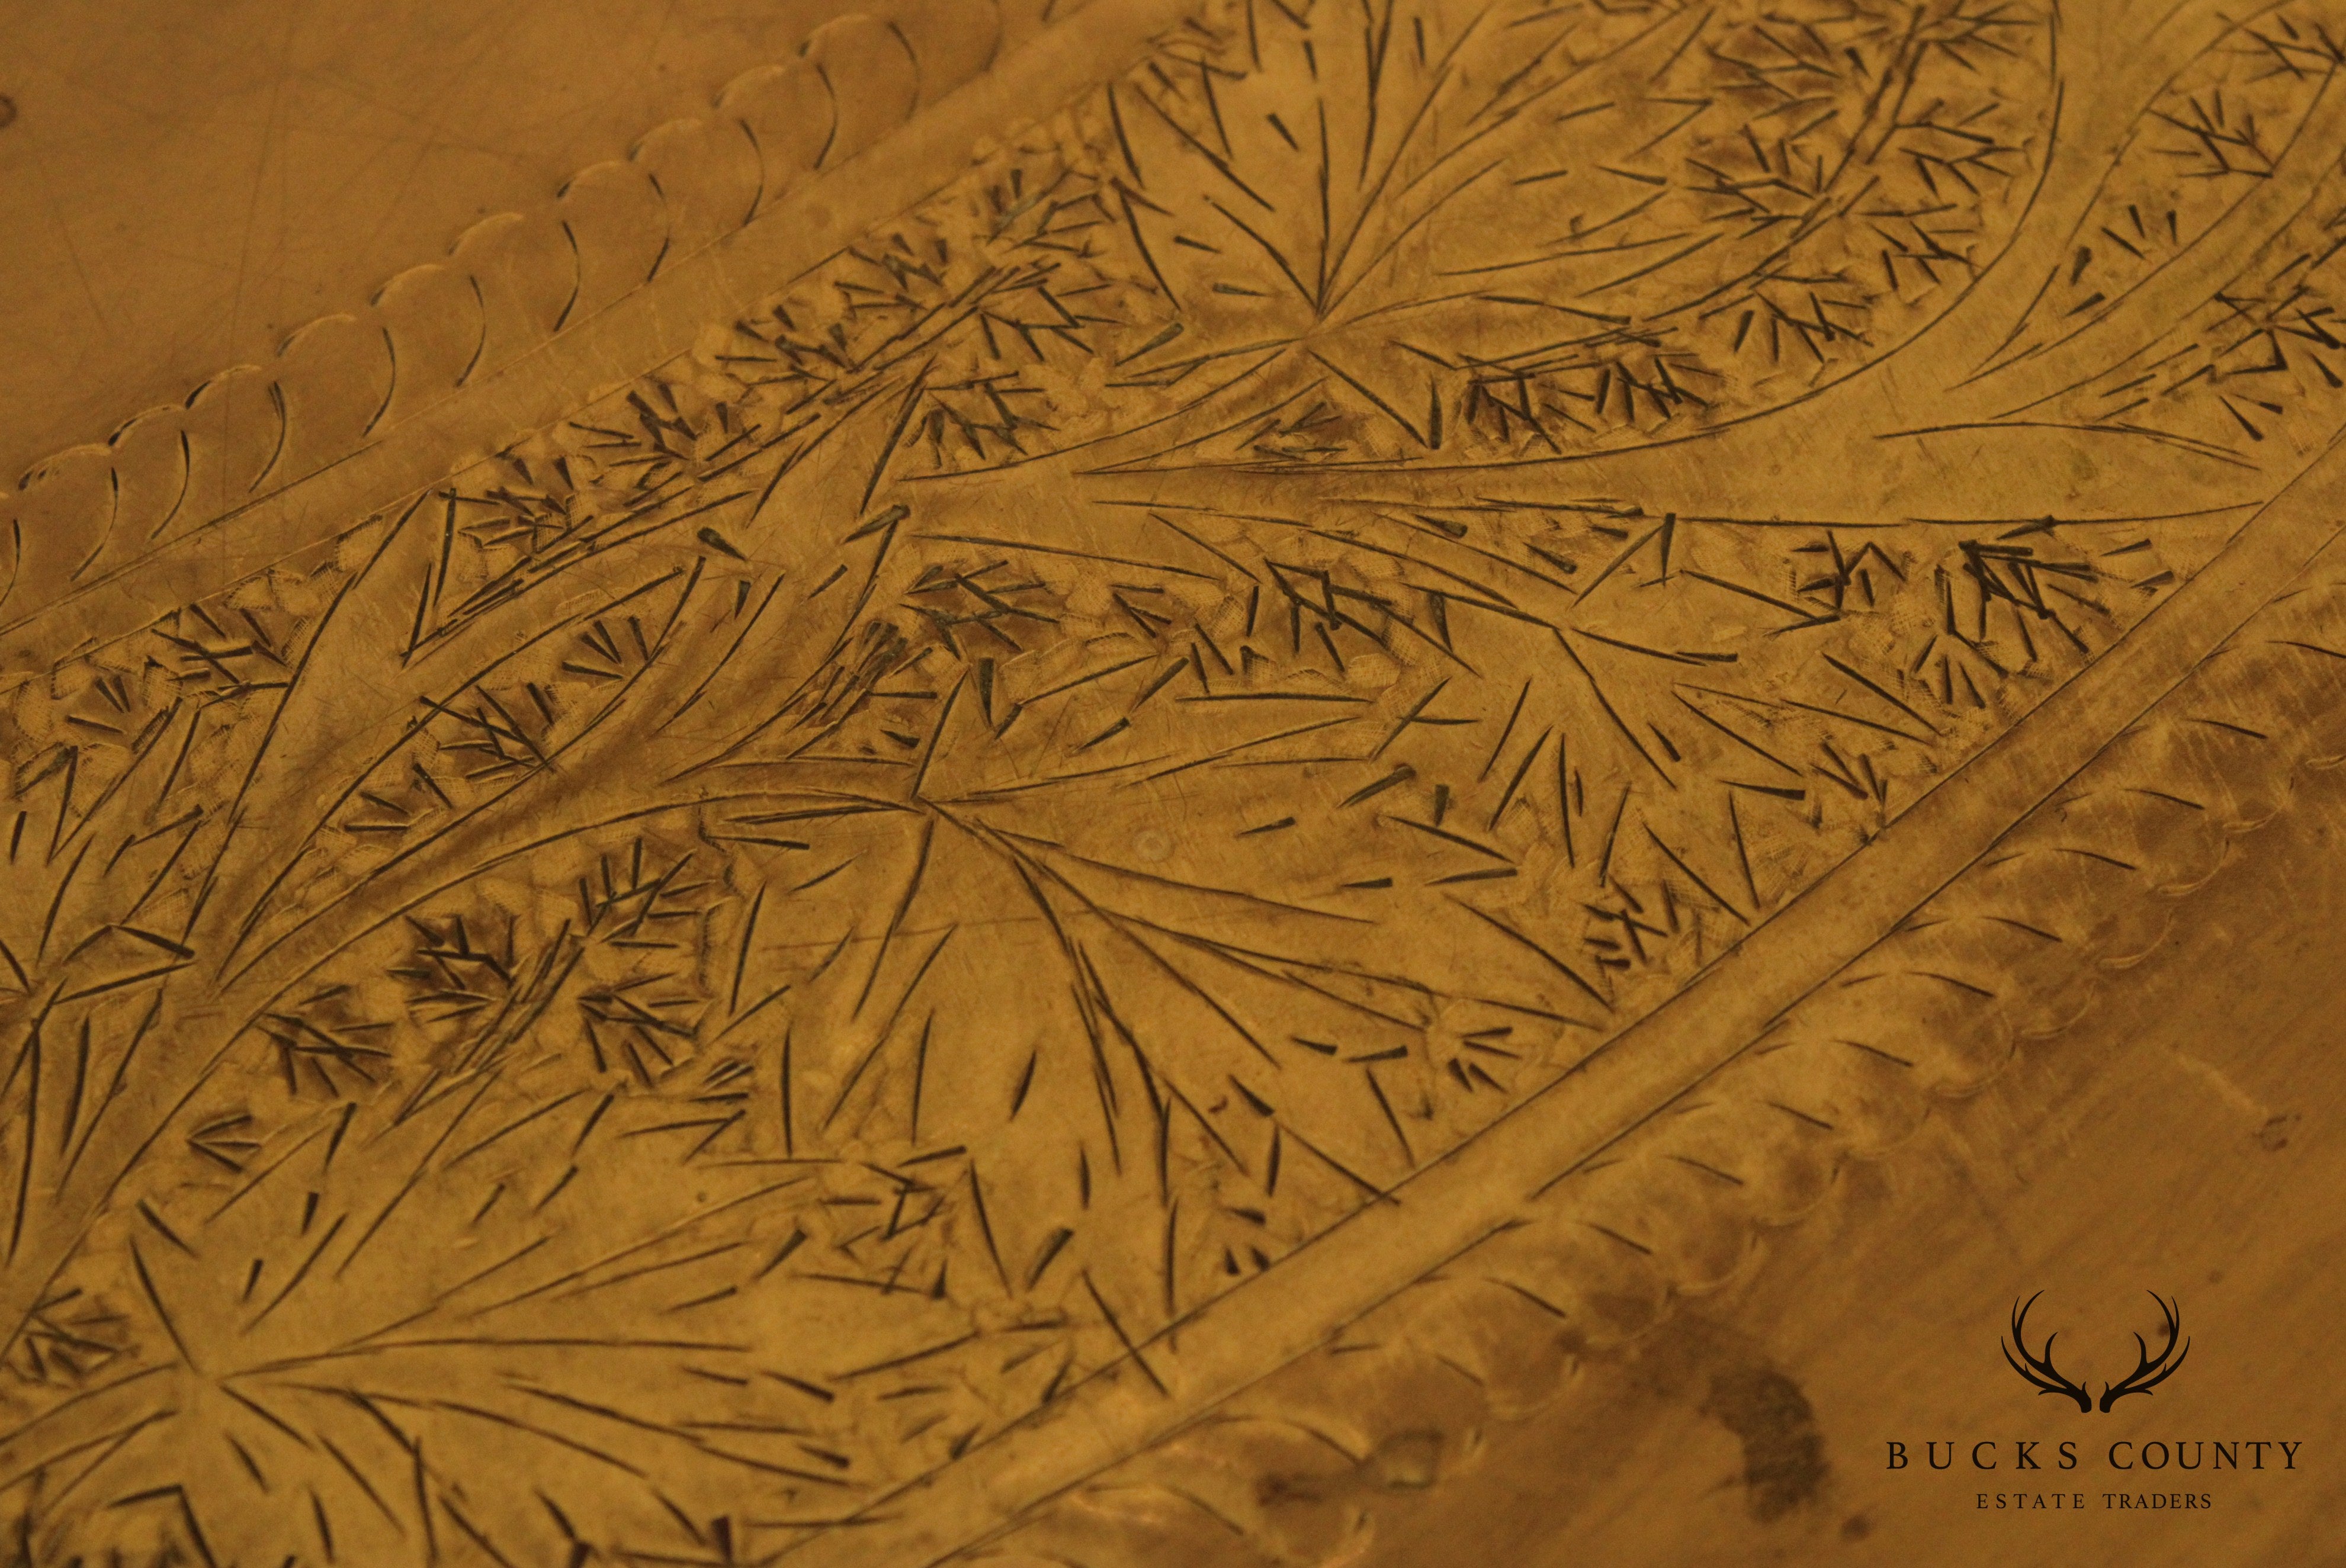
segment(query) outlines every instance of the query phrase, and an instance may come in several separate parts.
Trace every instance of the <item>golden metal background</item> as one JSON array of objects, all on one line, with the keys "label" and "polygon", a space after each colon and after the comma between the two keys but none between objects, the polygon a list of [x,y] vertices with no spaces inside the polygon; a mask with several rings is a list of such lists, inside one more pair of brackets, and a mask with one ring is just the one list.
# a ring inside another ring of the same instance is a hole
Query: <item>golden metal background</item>
[{"label": "golden metal background", "polygon": [[[2336,1534],[2334,993],[2341,660],[2337,459],[2346,334],[2329,299],[2346,211],[2337,6],[1799,0],[1688,5],[981,3],[653,8],[26,12],[0,147],[9,365],[0,455],[30,467],[0,504],[1,1036],[0,1514],[24,1563],[1176,1563],[2328,1562]],[[2106,1508],[2022,1520],[1974,1505],[1999,1477],[1884,1468],[1889,1442],[2291,1440],[2292,1469],[2207,1477],[2212,1506],[2152,1520]],[[2042,1292],[2066,1364],[2112,1375],[2151,1289],[2183,1300],[2191,1365],[2149,1397],[2086,1417],[2030,1394],[1994,1349],[2014,1299]]]}]

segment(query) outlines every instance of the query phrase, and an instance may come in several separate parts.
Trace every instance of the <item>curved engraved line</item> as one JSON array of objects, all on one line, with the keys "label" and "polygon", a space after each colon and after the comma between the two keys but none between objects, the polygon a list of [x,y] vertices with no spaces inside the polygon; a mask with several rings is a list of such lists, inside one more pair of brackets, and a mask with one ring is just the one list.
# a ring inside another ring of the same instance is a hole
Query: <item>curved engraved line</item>
[{"label": "curved engraved line", "polygon": [[927,87],[919,55],[900,24],[893,16],[883,19],[883,25],[904,51],[912,70],[914,101],[927,102]]},{"label": "curved engraved line", "polygon": [[193,461],[190,439],[188,432],[183,428],[178,432],[179,458],[179,485],[170,506],[147,536],[150,544],[176,519],[184,504],[192,481]]},{"label": "curved engraved line", "polygon": [[765,199],[768,174],[764,152],[753,128],[745,117],[730,116],[732,123],[747,140],[751,150],[754,173],[753,188],[748,207],[740,220],[740,226],[745,227],[759,215]]},{"label": "curved engraved line", "polygon": [[474,274],[468,274],[467,280],[471,286],[476,311],[480,316],[479,329],[473,352],[464,369],[455,379],[454,386],[458,389],[464,387],[479,365],[487,345],[489,331],[489,311],[479,277]]},{"label": "curved engraved line", "polygon": [[[391,407],[397,390],[398,379],[398,358],[395,341],[388,323],[380,325],[380,332],[385,347],[390,372],[382,402],[361,432],[360,440],[363,443],[372,435]],[[218,521],[236,515],[232,511]],[[132,566],[125,566],[124,571],[131,570]]]},{"label": "curved engraved line", "polygon": [[120,518],[120,478],[118,470],[108,468],[108,496],[107,518],[85,557],[69,576],[68,581],[77,581],[104,551]]},{"label": "curved engraved line", "polygon": [[831,167],[831,153],[837,141],[841,117],[839,96],[822,62],[811,61],[816,80],[821,86],[825,98],[830,107],[830,119],[825,130],[822,145],[811,160],[811,169],[822,172]]},{"label": "curved engraved line", "polygon": [[801,1565],[934,1559],[974,1540],[1005,1517],[1059,1493],[1171,1433],[1317,1345],[1331,1327],[1353,1319],[1465,1247],[1517,1221],[1524,1201],[1610,1148],[1742,1054],[1774,1018],[1815,993],[1993,848],[2012,825],[2053,797],[2242,625],[2341,529],[2346,459],[2333,451],[2260,512],[2209,565],[2122,639],[2021,719],[2002,743],[1969,761],[1888,826],[1864,853],[1843,861],[1646,1018],[1614,1037],[1464,1145],[1433,1160],[1392,1190],[1398,1201],[1358,1209],[1280,1262],[1278,1293],[1250,1279],[1140,1343],[1169,1397],[1107,1366],[1067,1391],[1084,1413],[1055,1403],[983,1441],[963,1457],[872,1502],[855,1525],[783,1550]]},{"label": "curved engraved line", "polygon": [[583,290],[584,273],[584,259],[576,231],[567,218],[561,219],[559,225],[571,256],[573,270],[570,290],[550,330],[551,333],[558,334],[564,330]]},{"label": "curved engraved line", "polygon": [[2190,454],[2259,473],[2263,466],[2215,444],[2180,434],[2127,424],[2092,423],[2002,418],[1898,429],[1878,433],[1873,438],[1880,441],[1919,438],[1933,434],[1962,432],[2044,429],[2065,431],[2074,433],[2135,436],[2180,450]]},{"label": "curved engraved line", "polygon": [[[272,379],[268,387],[269,397],[277,423],[276,438],[268,459],[247,487],[247,494],[258,492],[263,483],[275,469],[284,454],[290,436],[290,418],[282,380]],[[119,471],[115,469],[111,473],[117,492],[118,507]]]},{"label": "curved engraved line", "polygon": [[673,246],[675,232],[675,214],[673,205],[656,171],[646,168],[644,177],[660,203],[662,235],[661,243],[639,287],[648,286],[658,277]]}]

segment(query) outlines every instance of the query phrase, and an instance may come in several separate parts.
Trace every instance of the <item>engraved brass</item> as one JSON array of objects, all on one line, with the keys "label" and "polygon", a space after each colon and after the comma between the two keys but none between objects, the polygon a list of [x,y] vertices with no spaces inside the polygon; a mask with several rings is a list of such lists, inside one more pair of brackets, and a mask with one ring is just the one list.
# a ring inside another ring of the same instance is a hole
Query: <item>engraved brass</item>
[{"label": "engraved brass", "polygon": [[[2035,1],[881,0],[775,8],[744,59],[696,12],[673,47],[722,91],[522,201],[472,172],[394,233],[334,229],[313,263],[322,312],[199,382],[108,346],[81,369],[13,361],[0,445],[72,439],[0,498],[0,1541],[30,1564],[1922,1563],[2325,1562],[2346,1490],[2325,1342],[2341,1302],[2337,1071],[2320,1023],[2341,985],[2336,765],[2346,749],[2346,554],[2341,554],[2346,6]],[[2116,1386],[2129,1333],[2197,1347],[2139,1400],[2038,1400],[1995,1352],[2014,1302],[2042,1295],[2025,1346]],[[0,77],[0,178],[129,178],[138,149],[35,139],[60,96]],[[2294,1443],[2286,1471],[2120,1475],[2108,1444]],[[154,223],[248,250],[258,208],[219,171]],[[2014,1442],[2089,1450],[2076,1475],[2021,1476]],[[207,297],[158,290],[136,319],[198,327]],[[435,47],[419,22],[382,35],[383,71]],[[642,82],[599,112],[670,113],[668,87]],[[2207,1492],[2156,1522],[2104,1497]],[[136,259],[82,274],[96,321]]]}]

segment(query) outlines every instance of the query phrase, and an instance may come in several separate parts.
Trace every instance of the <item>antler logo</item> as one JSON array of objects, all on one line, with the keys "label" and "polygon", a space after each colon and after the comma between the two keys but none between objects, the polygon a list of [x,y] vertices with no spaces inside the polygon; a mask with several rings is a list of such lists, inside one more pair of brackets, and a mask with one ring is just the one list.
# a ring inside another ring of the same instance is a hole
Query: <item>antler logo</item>
[{"label": "antler logo", "polygon": [[[2047,1335],[2041,1353],[2030,1353],[2025,1333],[2025,1316],[2042,1295],[2041,1291],[2023,1303],[2016,1301],[2011,1321],[2010,1342],[2002,1345],[2007,1363],[2042,1393],[2058,1394],[2075,1400],[2081,1413],[2089,1413],[2097,1407],[2088,1390],[2061,1373],[2053,1361],[2053,1348],[2058,1333]],[[2187,1339],[2178,1348],[2179,1311],[2177,1302],[2150,1292],[2164,1319],[2166,1343],[2155,1358],[2142,1335],[2135,1335],[2138,1351],[2138,1367],[2119,1383],[2104,1382],[2098,1410],[2106,1414],[2117,1400],[2134,1393],[2148,1393],[2180,1367],[2190,1346]]]}]

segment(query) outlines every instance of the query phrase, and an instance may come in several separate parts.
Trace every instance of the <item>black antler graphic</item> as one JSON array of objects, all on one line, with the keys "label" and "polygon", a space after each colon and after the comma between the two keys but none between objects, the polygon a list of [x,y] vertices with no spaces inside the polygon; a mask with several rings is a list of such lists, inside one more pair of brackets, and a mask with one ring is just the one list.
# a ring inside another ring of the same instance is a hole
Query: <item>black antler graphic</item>
[{"label": "black antler graphic", "polygon": [[[2043,1393],[2058,1393],[2075,1400],[2081,1413],[2088,1413],[2095,1408],[2088,1391],[2060,1374],[2052,1360],[2052,1349],[2058,1332],[2048,1336],[2041,1357],[2029,1353],[2025,1338],[2025,1316],[2042,1294],[2041,1290],[2025,1304],[2016,1302],[2011,1324],[2011,1343],[2003,1347],[2009,1364]],[[2106,1393],[2105,1400],[2115,1397]]]},{"label": "black antler graphic", "polygon": [[2116,1400],[2135,1393],[2147,1393],[2180,1367],[2190,1345],[2187,1339],[2179,1351],[2176,1347],[2179,1330],[2179,1306],[2149,1292],[2160,1308],[2165,1321],[2166,1344],[2156,1359],[2150,1354],[2142,1335],[2136,1335],[2139,1357],[2137,1369],[2116,1385],[2106,1383],[2098,1409],[2103,1412],[2108,1412]]}]

